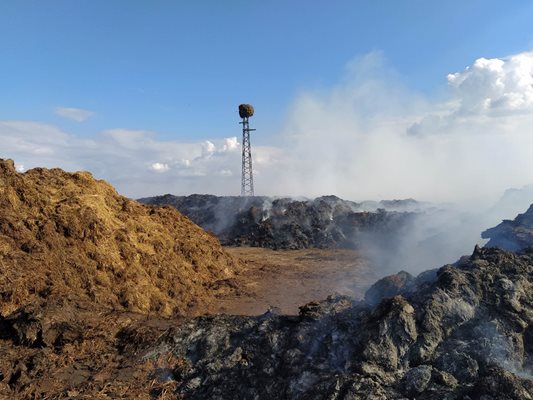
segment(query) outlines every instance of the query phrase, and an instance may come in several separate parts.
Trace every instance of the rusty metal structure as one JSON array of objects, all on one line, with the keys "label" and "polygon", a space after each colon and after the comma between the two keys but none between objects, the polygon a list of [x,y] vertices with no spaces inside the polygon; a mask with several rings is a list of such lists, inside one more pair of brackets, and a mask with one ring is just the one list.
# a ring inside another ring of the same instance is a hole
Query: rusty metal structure
[{"label": "rusty metal structure", "polygon": [[241,104],[239,107],[239,114],[242,119],[241,123],[243,128],[242,153],[242,168],[241,191],[241,196],[254,196],[254,189],[253,174],[252,161],[250,137],[250,132],[256,130],[249,127],[249,119],[254,113],[254,108],[248,104]]}]

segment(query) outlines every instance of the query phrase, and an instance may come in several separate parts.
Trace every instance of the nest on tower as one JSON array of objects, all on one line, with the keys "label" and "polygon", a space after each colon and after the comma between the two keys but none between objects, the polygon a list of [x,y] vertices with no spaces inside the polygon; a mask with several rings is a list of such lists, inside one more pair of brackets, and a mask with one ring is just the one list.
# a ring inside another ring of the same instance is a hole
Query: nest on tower
[{"label": "nest on tower", "polygon": [[239,114],[241,118],[246,118],[250,117],[254,115],[254,109],[252,105],[248,104],[240,104],[239,107]]}]

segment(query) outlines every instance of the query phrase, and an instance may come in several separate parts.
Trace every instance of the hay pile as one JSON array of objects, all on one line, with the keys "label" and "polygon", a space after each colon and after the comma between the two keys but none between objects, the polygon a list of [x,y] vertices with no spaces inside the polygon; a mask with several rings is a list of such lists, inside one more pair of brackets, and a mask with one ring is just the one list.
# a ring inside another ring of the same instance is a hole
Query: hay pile
[{"label": "hay pile", "polygon": [[112,186],[103,181],[96,181],[89,172],[68,173],[58,169],[34,169],[22,174],[15,171],[13,160],[0,160],[0,316],[5,316],[22,306],[53,301],[81,301],[113,309],[149,313],[164,316],[187,314],[194,306],[203,304],[210,295],[209,289],[214,283],[231,277],[238,262],[224,251],[215,237],[204,231],[171,207],[155,208],[143,205],[119,195]]},{"label": "hay pile", "polygon": [[254,115],[254,109],[252,105],[248,104],[240,104],[239,107],[239,114],[241,118],[246,118],[250,117]]}]

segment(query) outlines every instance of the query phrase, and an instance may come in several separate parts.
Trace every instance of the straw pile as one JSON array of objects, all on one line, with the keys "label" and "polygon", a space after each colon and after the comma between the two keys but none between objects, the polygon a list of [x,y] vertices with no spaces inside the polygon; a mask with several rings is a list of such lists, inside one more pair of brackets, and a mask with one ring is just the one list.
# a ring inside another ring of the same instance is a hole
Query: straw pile
[{"label": "straw pile", "polygon": [[232,276],[238,262],[222,249],[216,237],[204,231],[171,207],[156,208],[143,205],[119,195],[112,186],[103,181],[96,181],[89,172],[68,173],[58,169],[34,169],[22,174],[15,171],[13,160],[0,160],[0,316],[9,314],[19,307],[29,304],[45,303],[52,300],[89,302],[112,309],[133,311],[165,316],[187,314],[210,297],[209,287]]}]

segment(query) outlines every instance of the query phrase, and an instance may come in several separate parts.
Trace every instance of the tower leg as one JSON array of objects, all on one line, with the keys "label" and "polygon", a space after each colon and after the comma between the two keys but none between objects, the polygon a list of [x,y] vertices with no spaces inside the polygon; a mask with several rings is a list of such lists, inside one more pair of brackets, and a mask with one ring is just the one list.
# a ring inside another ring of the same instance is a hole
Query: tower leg
[{"label": "tower leg", "polygon": [[242,156],[242,169],[241,192],[241,196],[254,196],[253,172],[252,165],[251,147],[250,140],[250,131],[248,117],[244,117],[242,122],[243,128]]}]

